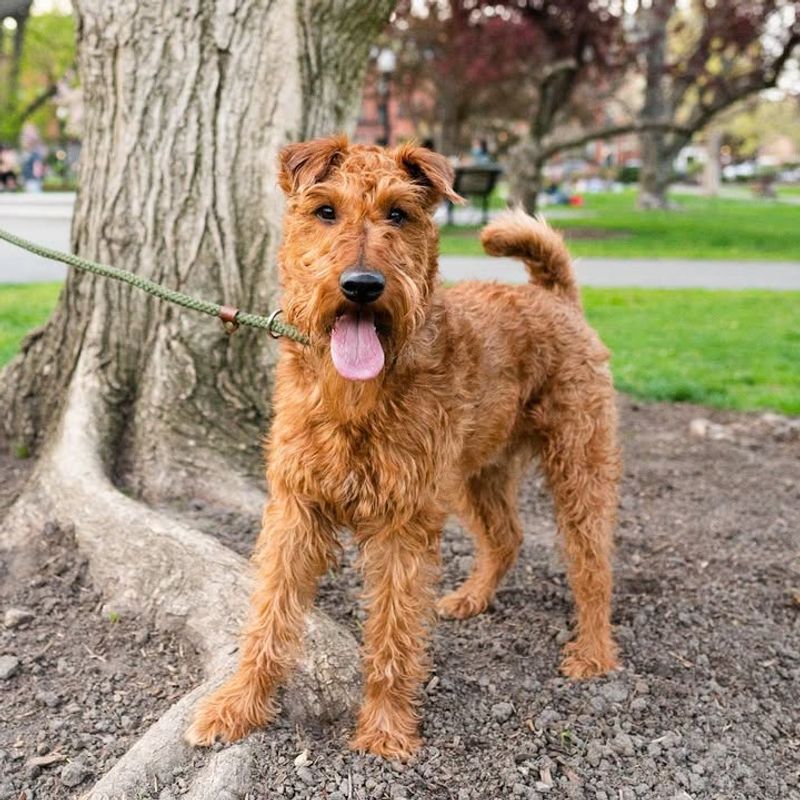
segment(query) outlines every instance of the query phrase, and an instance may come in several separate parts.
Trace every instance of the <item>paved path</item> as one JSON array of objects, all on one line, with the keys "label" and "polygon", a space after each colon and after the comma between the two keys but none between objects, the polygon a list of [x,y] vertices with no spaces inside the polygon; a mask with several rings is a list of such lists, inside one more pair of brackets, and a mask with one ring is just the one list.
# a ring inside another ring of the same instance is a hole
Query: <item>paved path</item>
[{"label": "paved path", "polygon": [[[800,290],[800,262],[709,261],[637,259],[580,258],[575,263],[581,285],[589,286],[635,286],[659,288],[691,287],[736,289],[755,288],[778,290]],[[68,194],[0,195],[0,227],[53,248],[64,250],[69,248],[69,229],[74,197]],[[441,260],[442,275],[446,280],[483,279],[522,283],[527,279],[522,265],[518,261],[477,256],[444,256]],[[62,280],[66,272],[65,267],[24,252],[0,241],[0,284]]]},{"label": "paved path", "polygon": [[[75,195],[66,193],[44,193],[40,194],[0,194],[0,228],[53,249],[69,250],[70,226]],[[62,280],[66,274],[67,267],[26,252],[0,241],[0,283],[24,283]]]},{"label": "paved path", "polygon": [[[579,258],[574,262],[580,284],[586,286],[613,287],[682,288],[800,290],[800,262],[725,261],[662,259]],[[445,280],[454,281],[469,279],[489,279],[513,283],[524,282],[528,280],[523,265],[518,261],[510,259],[495,259],[477,256],[443,256],[440,260],[441,271]]]}]

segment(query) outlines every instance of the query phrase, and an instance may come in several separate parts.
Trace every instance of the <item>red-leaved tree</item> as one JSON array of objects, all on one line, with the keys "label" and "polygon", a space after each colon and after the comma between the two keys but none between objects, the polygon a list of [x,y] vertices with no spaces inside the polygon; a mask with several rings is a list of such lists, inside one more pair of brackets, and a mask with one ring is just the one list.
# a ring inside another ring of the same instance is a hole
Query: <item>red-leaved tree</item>
[{"label": "red-leaved tree", "polygon": [[620,4],[601,0],[518,0],[501,3],[478,0],[431,0],[424,6],[404,0],[397,9],[390,35],[400,59],[396,82],[405,106],[423,135],[439,131],[438,144],[446,154],[463,153],[472,135],[499,131],[509,144],[514,143],[509,174],[512,196],[534,212],[546,161],[557,153],[595,139],[664,124],[663,120],[642,120],[610,113],[614,92],[637,61],[626,35]]},{"label": "red-leaved tree", "polygon": [[672,164],[679,151],[718,114],[738,102],[762,90],[775,86],[800,44],[800,0],[696,0],[685,6],[677,7],[673,0],[653,0],[637,14],[640,49],[643,57],[646,86],[641,119],[668,118],[675,124],[669,129],[652,130],[642,135],[643,162],[640,180],[640,207],[663,208],[667,206],[667,190],[673,179]]},{"label": "red-leaved tree", "polygon": [[537,45],[535,31],[520,15],[509,13],[503,6],[484,8],[484,4],[448,0],[444,2],[429,2],[426,6],[402,0],[396,8],[392,25],[387,35],[398,57],[395,88],[420,134],[434,138],[441,152],[453,155],[463,152],[476,132],[487,134],[494,130],[506,131],[514,120],[526,117],[532,100],[534,61],[530,58]]}]

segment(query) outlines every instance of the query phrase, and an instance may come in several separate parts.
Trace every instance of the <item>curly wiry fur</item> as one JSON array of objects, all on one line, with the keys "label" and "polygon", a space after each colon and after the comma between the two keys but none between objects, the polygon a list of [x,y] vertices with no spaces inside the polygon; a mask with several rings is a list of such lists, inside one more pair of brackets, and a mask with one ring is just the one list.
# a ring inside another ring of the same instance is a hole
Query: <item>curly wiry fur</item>
[{"label": "curly wiry fur", "polygon": [[[288,146],[281,155],[281,184],[288,197],[280,265],[286,319],[310,335],[309,347],[284,340],[276,378],[274,421],[268,447],[270,498],[254,559],[260,575],[237,674],[200,707],[188,736],[196,744],[239,738],[271,717],[274,690],[290,668],[300,643],[304,612],[312,602],[317,581],[336,557],[338,530],[349,527],[360,549],[370,616],[364,630],[365,692],[352,746],[388,757],[407,757],[419,747],[417,702],[427,667],[425,640],[434,612],[461,619],[483,611],[518,552],[523,537],[516,507],[519,479],[530,460],[537,456],[553,493],[577,610],[576,638],[565,649],[562,672],[576,678],[602,674],[617,664],[610,624],[612,534],[620,469],[613,392],[606,349],[584,319],[568,254],[558,233],[518,211],[505,215],[485,228],[482,239],[488,253],[522,257],[532,277],[526,286],[467,283],[443,291],[437,273],[438,233],[430,213],[443,196],[453,199],[452,170],[444,158],[412,144],[392,150],[353,145],[340,137]],[[339,289],[339,274],[356,264],[383,272],[387,289],[374,306],[377,331],[386,356],[383,371],[371,381],[347,381],[333,368],[330,352],[331,329],[346,303]],[[440,531],[451,510],[460,516],[476,540],[475,566],[463,585],[434,604]],[[324,204],[336,209],[336,222],[326,223],[314,213]],[[408,217],[400,226],[386,219],[390,208],[401,208]]]}]

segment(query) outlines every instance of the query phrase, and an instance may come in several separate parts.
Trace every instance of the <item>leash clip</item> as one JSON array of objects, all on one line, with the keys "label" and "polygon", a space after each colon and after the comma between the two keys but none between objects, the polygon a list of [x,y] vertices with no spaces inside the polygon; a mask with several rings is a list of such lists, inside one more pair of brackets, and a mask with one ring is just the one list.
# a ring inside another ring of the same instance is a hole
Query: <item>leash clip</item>
[{"label": "leash clip", "polygon": [[222,322],[226,334],[231,335],[237,331],[239,327],[239,324],[236,318],[239,312],[238,308],[228,305],[223,305],[220,309],[218,315]]},{"label": "leash clip", "polygon": [[267,320],[267,329],[269,334],[272,338],[276,339],[280,338],[281,334],[275,334],[272,330],[272,325],[277,316],[282,313],[282,309],[278,308],[270,314]]}]

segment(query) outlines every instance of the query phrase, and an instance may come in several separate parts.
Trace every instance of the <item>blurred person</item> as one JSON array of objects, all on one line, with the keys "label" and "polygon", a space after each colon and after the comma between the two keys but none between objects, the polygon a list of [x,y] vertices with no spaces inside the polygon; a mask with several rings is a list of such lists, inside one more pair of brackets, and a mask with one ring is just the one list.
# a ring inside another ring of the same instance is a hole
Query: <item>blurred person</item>
[{"label": "blurred person", "polygon": [[492,164],[493,160],[489,152],[487,139],[475,139],[471,151],[472,162],[477,165]]},{"label": "blurred person", "polygon": [[15,191],[18,187],[18,174],[19,170],[15,151],[11,148],[0,144],[0,191]]},{"label": "blurred person", "polygon": [[22,166],[22,174],[23,184],[26,192],[41,192],[43,187],[43,181],[45,173],[45,164],[44,160],[46,149],[42,141],[37,128],[31,123],[25,123],[20,139],[23,153]]},{"label": "blurred person", "polygon": [[26,192],[41,192],[43,189],[43,181],[45,170],[44,158],[41,147],[28,153],[24,158],[22,171],[23,183]]},{"label": "blurred person", "polygon": [[555,205],[567,205],[569,202],[569,196],[556,181],[552,181],[546,188],[544,191],[548,204]]}]

